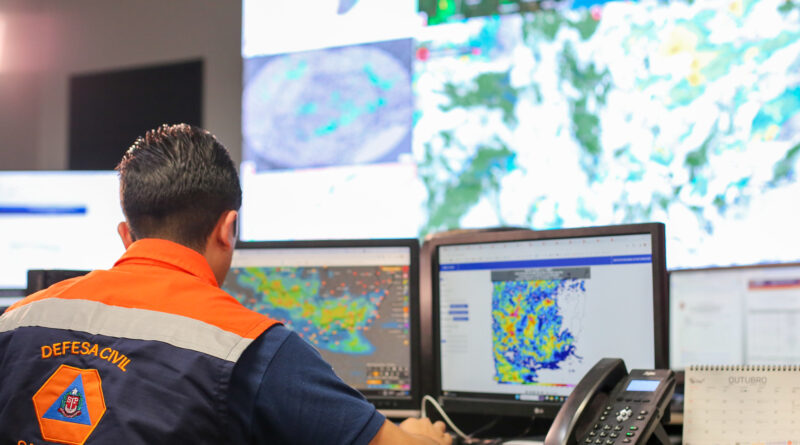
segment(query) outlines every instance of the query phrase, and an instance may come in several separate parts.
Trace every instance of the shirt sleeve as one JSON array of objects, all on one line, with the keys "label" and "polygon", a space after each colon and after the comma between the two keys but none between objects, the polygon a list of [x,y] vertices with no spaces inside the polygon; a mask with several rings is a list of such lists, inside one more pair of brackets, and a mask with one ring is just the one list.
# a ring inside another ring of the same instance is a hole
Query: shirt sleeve
[{"label": "shirt sleeve", "polygon": [[255,443],[317,444],[368,444],[384,423],[385,417],[357,391],[342,381],[312,346],[289,329],[282,326],[275,326],[260,337],[247,349],[235,367],[231,385],[231,414],[239,419],[240,426],[249,431],[246,442]]}]

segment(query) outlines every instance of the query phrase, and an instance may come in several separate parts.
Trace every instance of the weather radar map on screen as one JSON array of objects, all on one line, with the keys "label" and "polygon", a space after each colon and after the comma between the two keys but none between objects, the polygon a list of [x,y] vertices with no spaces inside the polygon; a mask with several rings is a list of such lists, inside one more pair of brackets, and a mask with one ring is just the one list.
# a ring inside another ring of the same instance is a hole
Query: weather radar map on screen
[{"label": "weather radar map on screen", "polygon": [[257,170],[301,168],[380,162],[395,162],[402,154],[411,155],[411,116],[413,109],[410,76],[412,41],[408,39],[286,54],[251,58],[244,63],[247,80],[243,98],[245,159],[254,163]]},{"label": "weather radar map on screen", "polygon": [[[338,211],[341,217],[327,223],[316,236],[353,237],[376,231],[375,236],[421,236],[447,229],[509,225],[543,229],[668,220],[669,268],[798,260],[800,240],[794,233],[800,217],[787,206],[800,191],[797,175],[800,158],[800,4],[795,0],[614,1],[604,2],[448,1],[382,2],[395,8],[383,14],[371,0],[360,0],[330,22],[359,19],[368,24],[359,39],[358,26],[335,41],[243,52],[246,66],[243,123],[245,142],[243,236],[248,239],[299,239],[313,237],[309,224],[315,214]],[[313,89],[290,86],[294,75],[301,86],[332,71],[322,54],[339,54],[345,66],[349,51],[378,51],[381,56],[359,56],[346,79],[314,83]],[[278,201],[289,206],[280,216],[258,210],[263,196],[282,185],[296,191],[296,203]],[[272,86],[262,85],[246,68],[260,64],[269,71]],[[281,97],[279,111],[260,111],[249,103]],[[243,41],[267,40],[267,28],[247,27]],[[258,90],[279,91],[274,98],[252,98]],[[302,122],[290,135],[280,125]],[[264,135],[250,130],[257,126],[277,129]],[[342,155],[340,141],[357,141]],[[347,94],[352,87],[364,91],[357,100]],[[261,144],[280,154],[265,156]],[[404,45],[413,45],[408,59]],[[268,67],[281,61],[282,69]]]},{"label": "weather radar map on screen", "polygon": [[344,268],[293,267],[263,268],[234,268],[233,273],[235,279],[226,286],[236,295],[245,296],[243,303],[255,311],[268,314],[296,331],[310,342],[322,350],[348,354],[371,354],[376,348],[362,333],[378,321],[380,306],[390,293],[404,295],[403,283],[407,278],[408,271],[401,268],[352,267]]},{"label": "weather radar map on screen", "polygon": [[408,395],[410,390],[410,294],[408,249],[397,248],[377,253],[353,249],[306,249],[238,250],[223,288],[250,309],[266,315],[280,322],[316,347],[341,378],[366,394],[383,395]]},{"label": "weather radar map on screen", "polygon": [[443,243],[434,247],[434,356],[439,370],[438,377],[444,403],[456,409],[487,411],[486,404],[497,403],[511,409],[531,403],[563,402],[590,367],[612,350],[631,367],[652,368],[659,360],[656,344],[660,344],[658,322],[655,317],[661,297],[656,291],[659,265],[663,259],[650,234],[631,232],[600,236],[601,232],[556,237],[559,231],[519,232],[522,236],[544,234],[553,238],[501,241],[488,231],[452,244]]},{"label": "weather radar map on screen", "polygon": [[560,312],[559,299],[566,293],[586,292],[585,281],[575,279],[565,280],[543,279],[522,280],[516,277],[509,277],[507,272],[492,272],[493,287],[492,300],[492,334],[495,371],[495,380],[499,383],[529,383],[538,381],[538,369],[559,369],[563,361],[569,357],[576,356],[575,337],[569,329],[563,326],[563,317]]},{"label": "weather radar map on screen", "polygon": [[[428,25],[462,21],[466,18],[526,12],[540,11],[542,2],[538,0],[473,0],[469,1],[453,0],[419,0],[419,10]],[[596,2],[590,0],[590,3],[603,3],[603,0]]]}]

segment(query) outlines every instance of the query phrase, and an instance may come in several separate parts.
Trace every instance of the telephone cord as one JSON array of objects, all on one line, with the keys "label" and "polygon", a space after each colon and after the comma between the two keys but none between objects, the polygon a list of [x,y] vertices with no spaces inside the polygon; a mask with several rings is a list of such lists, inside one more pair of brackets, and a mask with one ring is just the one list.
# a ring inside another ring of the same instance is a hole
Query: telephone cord
[{"label": "telephone cord", "polygon": [[425,395],[422,400],[421,409],[421,415],[423,418],[427,417],[426,406],[426,402],[429,402],[438,412],[441,415],[445,422],[457,435],[468,443],[472,442],[472,438],[467,435],[461,430],[457,427],[445,412],[438,402],[433,397],[429,395]]}]

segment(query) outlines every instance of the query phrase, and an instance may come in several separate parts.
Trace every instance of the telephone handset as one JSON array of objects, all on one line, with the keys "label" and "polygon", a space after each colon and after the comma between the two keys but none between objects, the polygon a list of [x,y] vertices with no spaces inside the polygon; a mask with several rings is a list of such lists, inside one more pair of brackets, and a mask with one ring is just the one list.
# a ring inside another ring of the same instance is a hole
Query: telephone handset
[{"label": "telephone handset", "polygon": [[658,443],[669,444],[669,440],[660,422],[667,412],[675,386],[674,372],[667,370],[632,370],[629,375],[622,359],[603,358],[593,367],[576,386],[559,411],[544,441],[544,445],[570,445],[583,444],[610,445]]}]

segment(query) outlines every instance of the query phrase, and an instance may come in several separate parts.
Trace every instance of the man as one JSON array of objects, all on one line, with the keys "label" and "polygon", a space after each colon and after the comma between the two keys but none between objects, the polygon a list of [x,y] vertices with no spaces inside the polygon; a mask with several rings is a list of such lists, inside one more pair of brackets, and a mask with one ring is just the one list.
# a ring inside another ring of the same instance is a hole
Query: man
[{"label": "man", "polygon": [[245,308],[218,287],[229,269],[236,238],[237,212],[241,204],[241,190],[235,168],[225,148],[210,133],[184,124],[159,128],[138,139],[119,163],[121,200],[126,219],[117,229],[127,250],[112,269],[61,282],[14,305],[0,319],[0,443],[35,444],[50,442],[73,444],[285,443],[290,444],[450,444],[442,423],[431,424],[428,419],[408,419],[398,426],[388,421],[356,391],[344,384],[311,346],[277,322]]}]

